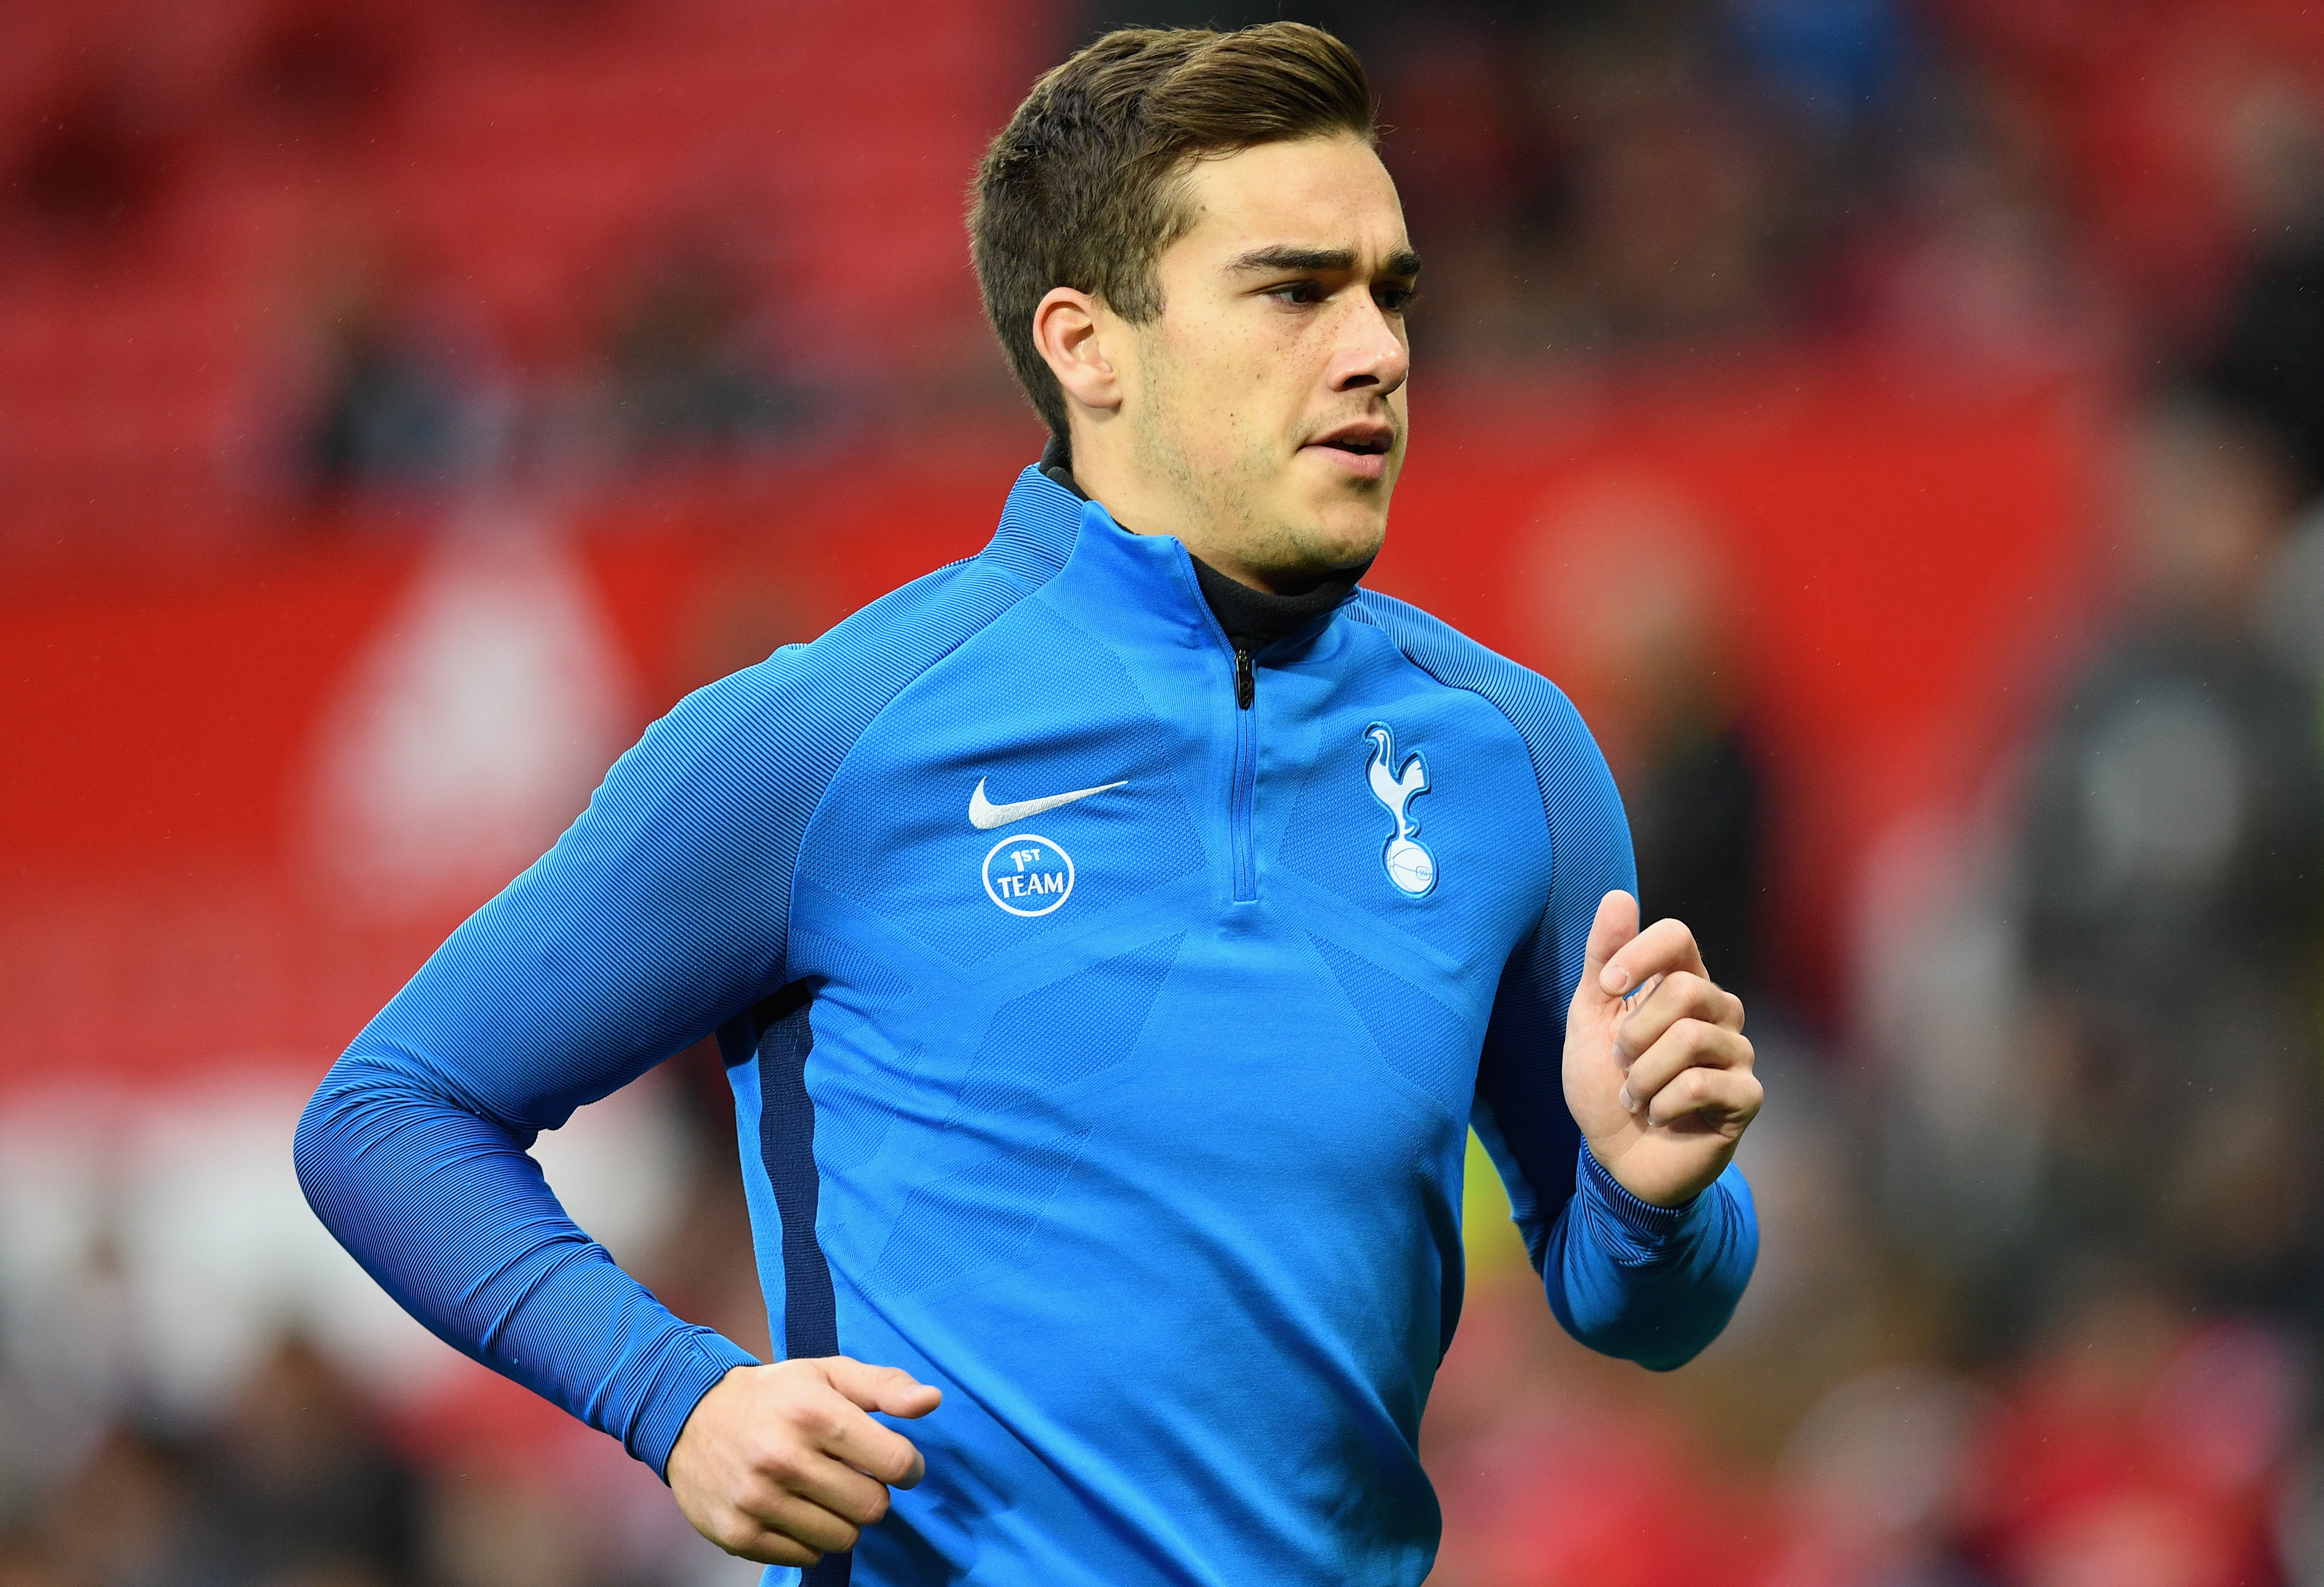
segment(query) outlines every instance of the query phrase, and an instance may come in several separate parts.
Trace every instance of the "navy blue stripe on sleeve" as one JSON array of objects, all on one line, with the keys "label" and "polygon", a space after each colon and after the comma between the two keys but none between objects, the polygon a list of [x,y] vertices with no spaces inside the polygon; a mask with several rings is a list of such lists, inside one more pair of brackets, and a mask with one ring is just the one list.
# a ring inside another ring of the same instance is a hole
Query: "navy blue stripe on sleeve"
[{"label": "navy blue stripe on sleeve", "polygon": [[[332,1068],[300,1121],[293,1153],[310,1205],[369,1273],[438,1336],[614,1436],[659,1473],[699,1398],[749,1352],[672,1315],[571,1222],[525,1150],[536,1135],[741,1015],[785,983],[791,875],[803,833],[831,780],[864,728],[908,684],[1053,573],[1040,536],[1006,526],[985,553],[893,592],[808,646],[796,646],[691,697],[617,762],[586,809],[552,850],[455,932]],[[1072,521],[1079,508],[1067,493],[1031,477],[1032,512]],[[815,1177],[810,1131],[786,1134],[785,1176]]]}]

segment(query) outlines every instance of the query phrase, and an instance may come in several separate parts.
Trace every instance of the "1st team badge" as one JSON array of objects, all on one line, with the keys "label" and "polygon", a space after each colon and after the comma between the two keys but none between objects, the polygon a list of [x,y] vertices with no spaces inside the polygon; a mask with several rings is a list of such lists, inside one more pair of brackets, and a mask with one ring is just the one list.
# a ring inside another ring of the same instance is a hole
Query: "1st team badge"
[{"label": "1st team badge", "polygon": [[1038,918],[1054,912],[1069,899],[1074,881],[1074,866],[1067,852],[1047,837],[1022,832],[1001,839],[988,853],[983,863],[983,886],[992,902],[1005,912],[1020,917]]}]

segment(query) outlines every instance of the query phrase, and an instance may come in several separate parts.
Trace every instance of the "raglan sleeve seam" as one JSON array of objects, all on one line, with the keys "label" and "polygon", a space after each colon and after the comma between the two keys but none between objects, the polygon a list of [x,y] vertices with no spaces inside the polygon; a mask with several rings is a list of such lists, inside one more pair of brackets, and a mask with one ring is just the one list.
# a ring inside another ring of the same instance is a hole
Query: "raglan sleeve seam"
[{"label": "raglan sleeve seam", "polygon": [[[1664,1207],[1646,1202],[1624,1186],[1599,1159],[1585,1136],[1580,1141],[1568,1216],[1577,1213],[1590,1219],[1618,1265],[1644,1268],[1671,1260],[1702,1221],[1700,1212],[1711,1186],[1678,1206]],[[1541,798],[1549,859],[1545,896],[1536,930],[1554,933],[1560,866],[1564,863],[1564,844],[1558,841],[1551,776],[1562,775],[1554,759],[1547,777],[1536,756],[1536,786]],[[1525,743],[1529,757],[1534,754],[1533,743],[1499,700],[1492,702]],[[1552,990],[1563,991],[1562,981]],[[1544,687],[1556,687],[1545,678]]]},{"label": "raglan sleeve seam", "polygon": [[[1514,1168],[1539,1203],[1526,1234],[1554,1312],[1569,1333],[1595,1350],[1665,1370],[1692,1358],[1722,1329],[1742,1291],[1757,1253],[1757,1235],[1748,1187],[1731,1163],[1716,1182],[1683,1208],[1657,1209],[1630,1195],[1594,1158],[1552,1074],[1516,1070],[1503,1081],[1522,1118],[1501,1119],[1497,1103],[1486,1107],[1500,1140],[1493,1158],[1505,1173]],[[1553,1049],[1526,1060],[1560,1067],[1559,1037],[1582,955],[1568,926],[1585,930],[1598,900],[1561,896],[1589,886],[1600,857],[1607,862],[1602,881],[1637,890],[1618,792],[1577,710],[1554,682],[1508,662],[1508,688],[1454,683],[1415,655],[1377,612],[1361,614],[1427,676],[1479,695],[1516,731],[1531,764],[1549,846],[1543,910],[1503,971],[1526,979],[1502,992],[1518,999],[1506,1015],[1517,1028],[1502,1039],[1547,1042]],[[1541,690],[1540,741],[1519,717]],[[1495,1065],[1499,1041],[1489,1039],[1480,1093]],[[1609,845],[1601,857],[1586,842],[1596,833]],[[1498,998],[1495,1023],[1506,1017]]]},{"label": "raglan sleeve seam", "polygon": [[[1457,681],[1421,657],[1376,606],[1392,609],[1404,604],[1365,591],[1349,606],[1351,616],[1379,632],[1406,664],[1439,688],[1472,696],[1508,730],[1523,759],[1542,821],[1539,840],[1548,850],[1542,878],[1542,904],[1530,927],[1516,942],[1501,973],[1506,980],[1517,962],[1552,931],[1561,846],[1556,840],[1554,818],[1542,766],[1529,734],[1498,693],[1476,682]],[[1541,1185],[1526,1171],[1521,1153],[1512,1140],[1510,1126],[1520,1121],[1504,1121],[1484,1090],[1482,1070],[1471,1121],[1504,1184],[1533,1265],[1543,1269],[1553,1223],[1575,1193],[1572,1179]],[[1487,1015],[1488,1043],[1499,1013],[1498,994],[1495,1010]],[[1553,992],[1551,1015],[1559,1031],[1563,1028]]]},{"label": "raglan sleeve seam", "polygon": [[[823,821],[832,792],[866,736],[908,691],[1038,588],[1018,574],[997,564],[990,564],[990,571],[1019,587],[1018,597],[968,630],[907,677],[851,734],[844,749],[833,761],[813,806],[802,825],[790,858],[785,900],[785,941],[775,987],[765,989],[769,993],[789,983],[789,923],[797,918],[798,872],[809,842]],[[980,559],[973,557],[948,566],[947,571],[971,567]]]}]

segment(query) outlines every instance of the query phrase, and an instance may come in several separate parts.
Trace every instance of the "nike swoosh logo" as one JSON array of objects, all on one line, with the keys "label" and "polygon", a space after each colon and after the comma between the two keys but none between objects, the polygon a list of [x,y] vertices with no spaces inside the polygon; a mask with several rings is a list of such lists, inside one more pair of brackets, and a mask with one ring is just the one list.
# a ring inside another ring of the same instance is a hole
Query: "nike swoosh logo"
[{"label": "nike swoosh logo", "polygon": [[977,829],[990,829],[1031,817],[1057,807],[1125,785],[1127,780],[1033,799],[997,805],[987,800],[984,780],[981,779],[969,801],[969,819]]}]

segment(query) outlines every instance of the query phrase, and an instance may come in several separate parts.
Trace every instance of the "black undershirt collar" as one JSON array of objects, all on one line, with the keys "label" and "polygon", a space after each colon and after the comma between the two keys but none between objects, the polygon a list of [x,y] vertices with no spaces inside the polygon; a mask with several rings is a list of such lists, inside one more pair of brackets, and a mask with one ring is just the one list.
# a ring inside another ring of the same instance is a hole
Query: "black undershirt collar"
[{"label": "black undershirt collar", "polygon": [[[1204,598],[1237,651],[1254,653],[1295,634],[1346,600],[1370,563],[1331,576],[1308,591],[1295,595],[1280,595],[1254,588],[1221,572],[1188,552]],[[1084,501],[1089,500],[1072,475],[1069,452],[1064,438],[1051,434],[1038,465],[1043,475]]]}]

